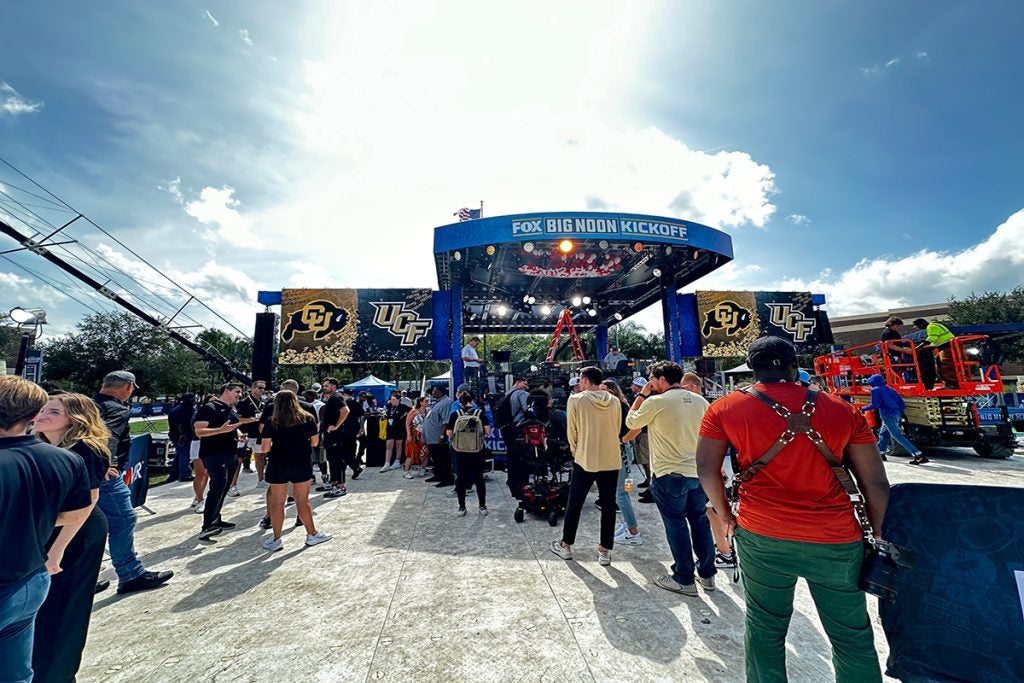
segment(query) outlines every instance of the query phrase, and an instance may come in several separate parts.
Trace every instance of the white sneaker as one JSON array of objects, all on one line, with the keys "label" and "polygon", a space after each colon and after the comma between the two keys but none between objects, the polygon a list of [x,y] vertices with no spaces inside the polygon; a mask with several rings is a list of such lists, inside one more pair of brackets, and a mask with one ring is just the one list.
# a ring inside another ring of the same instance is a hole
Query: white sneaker
[{"label": "white sneaker", "polygon": [[614,535],[617,537],[627,532],[628,528],[627,524],[623,522],[624,523],[619,523],[615,530]]},{"label": "white sneaker", "polygon": [[270,484],[266,481],[264,480],[260,480],[257,485],[258,488],[266,489],[269,488]]},{"label": "white sneaker", "polygon": [[389,465],[385,464],[386,465],[382,466],[379,472],[382,473],[389,471],[391,468]]},{"label": "white sneaker", "polygon": [[389,468],[393,470],[402,468],[402,464],[398,461],[397,460],[392,464],[393,465]]},{"label": "white sneaker", "polygon": [[627,529],[622,533],[619,534],[614,537],[615,544],[636,545],[643,545],[643,540],[640,533],[632,534]]},{"label": "white sneaker", "polygon": [[571,546],[563,546],[560,540],[554,540],[550,545],[550,551],[565,560],[573,560],[573,555]]},{"label": "white sneaker", "polygon": [[467,509],[465,508],[460,508],[455,512],[456,516],[461,517],[465,517],[467,513]]},{"label": "white sneaker", "polygon": [[205,501],[198,501],[194,507],[194,511],[198,514],[203,514],[205,506]]},{"label": "white sneaker", "polygon": [[426,471],[422,468],[417,471],[416,476],[417,477],[425,477],[426,475]]},{"label": "white sneaker", "polygon": [[403,476],[404,479],[412,479],[416,476],[410,471],[406,472]]},{"label": "white sneaker", "polygon": [[488,509],[485,507],[481,507],[480,506],[479,511],[480,516],[487,516],[488,514]]},{"label": "white sneaker", "polygon": [[323,532],[318,532],[316,535],[307,533],[305,543],[308,546],[312,546],[332,540],[332,536]]},{"label": "white sneaker", "polygon": [[193,499],[190,504],[190,509],[195,509],[197,506],[202,504],[202,502],[197,499],[193,498]]},{"label": "white sneaker", "polygon": [[232,497],[236,497],[240,496],[240,493],[237,487],[231,487],[228,492],[226,496]]},{"label": "white sneaker", "polygon": [[599,565],[604,566],[611,566],[611,558],[609,550],[598,548],[598,557]]},{"label": "white sneaker", "polygon": [[283,547],[283,540],[280,538],[275,539],[273,538],[269,538],[262,543],[262,547],[267,550],[272,551],[280,551]]}]

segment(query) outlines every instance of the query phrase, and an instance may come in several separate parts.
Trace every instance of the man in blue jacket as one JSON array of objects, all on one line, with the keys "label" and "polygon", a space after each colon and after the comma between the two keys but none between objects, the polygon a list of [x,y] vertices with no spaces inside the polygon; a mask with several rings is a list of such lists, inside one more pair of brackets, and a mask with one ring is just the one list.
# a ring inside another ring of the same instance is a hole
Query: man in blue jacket
[{"label": "man in blue jacket", "polygon": [[873,409],[877,409],[882,424],[878,436],[878,447],[884,458],[890,442],[892,438],[912,455],[911,465],[925,464],[929,461],[918,448],[911,443],[901,430],[899,422],[905,409],[905,403],[902,398],[897,392],[887,385],[885,378],[881,375],[875,374],[868,378],[868,383],[871,387],[871,402],[861,408],[862,413]]}]

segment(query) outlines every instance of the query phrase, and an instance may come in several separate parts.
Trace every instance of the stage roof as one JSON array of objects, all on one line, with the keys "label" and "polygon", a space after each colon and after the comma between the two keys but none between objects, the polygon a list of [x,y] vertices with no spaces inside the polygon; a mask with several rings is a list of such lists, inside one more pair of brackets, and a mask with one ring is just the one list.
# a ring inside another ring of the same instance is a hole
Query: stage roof
[{"label": "stage roof", "polygon": [[[435,228],[434,247],[439,289],[446,290],[462,286],[464,332],[550,333],[562,308],[571,307],[576,327],[587,330],[601,324],[612,325],[661,300],[663,289],[678,290],[733,259],[731,236],[704,225],[680,219],[634,214],[584,212],[541,212],[470,220]],[[559,249],[564,240],[569,251]]]}]

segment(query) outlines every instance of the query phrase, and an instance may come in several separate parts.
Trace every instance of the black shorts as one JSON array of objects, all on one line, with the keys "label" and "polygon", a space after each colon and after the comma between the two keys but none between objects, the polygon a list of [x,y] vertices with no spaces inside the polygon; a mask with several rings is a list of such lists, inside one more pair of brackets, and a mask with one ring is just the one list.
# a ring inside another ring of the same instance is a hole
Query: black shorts
[{"label": "black shorts", "polygon": [[313,471],[311,463],[303,465],[295,465],[291,466],[287,465],[278,466],[268,465],[265,472],[265,480],[271,484],[281,484],[310,482],[313,478]]}]

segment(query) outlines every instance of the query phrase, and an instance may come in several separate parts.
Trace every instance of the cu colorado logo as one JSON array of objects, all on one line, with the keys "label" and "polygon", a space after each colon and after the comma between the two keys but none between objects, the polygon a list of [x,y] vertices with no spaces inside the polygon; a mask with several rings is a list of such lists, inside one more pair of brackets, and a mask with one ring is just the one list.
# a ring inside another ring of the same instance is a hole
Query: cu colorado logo
[{"label": "cu colorado logo", "polygon": [[792,336],[795,342],[802,343],[815,331],[816,321],[805,316],[803,312],[794,308],[793,303],[765,303],[770,311],[770,323],[782,328]]},{"label": "cu colorado logo", "polygon": [[377,309],[372,323],[377,327],[386,330],[391,334],[399,338],[401,346],[414,346],[432,327],[432,319],[421,319],[417,311],[413,310],[406,310],[406,302],[370,302]]},{"label": "cu colorado logo", "polygon": [[750,311],[732,301],[722,301],[706,312],[702,330],[703,337],[709,337],[713,330],[720,329],[728,336],[733,336],[750,325],[752,317]]},{"label": "cu colorado logo", "polygon": [[288,323],[282,333],[282,339],[286,342],[291,342],[296,334],[312,334],[314,340],[322,340],[329,334],[340,331],[348,321],[349,315],[347,311],[326,300],[318,300],[309,302],[301,309],[292,313]]}]

